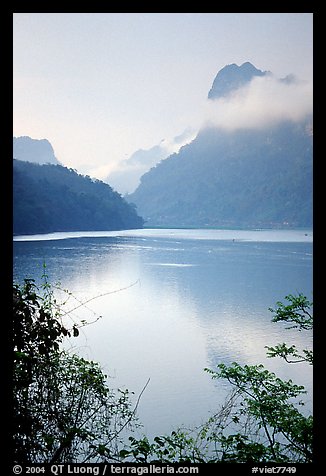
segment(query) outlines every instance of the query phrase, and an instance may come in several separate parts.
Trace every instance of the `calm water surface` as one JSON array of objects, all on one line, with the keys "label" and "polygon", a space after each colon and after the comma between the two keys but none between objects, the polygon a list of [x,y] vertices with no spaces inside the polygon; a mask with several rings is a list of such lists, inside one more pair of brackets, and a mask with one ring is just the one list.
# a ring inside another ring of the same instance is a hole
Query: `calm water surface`
[{"label": "calm water surface", "polygon": [[[219,362],[247,364],[263,363],[282,378],[291,378],[297,383],[305,385],[309,391],[305,398],[308,411],[312,406],[312,369],[305,364],[289,365],[278,359],[266,359],[264,346],[280,342],[295,343],[299,346],[311,346],[312,336],[308,333],[285,330],[285,325],[272,323],[270,308],[290,293],[302,292],[312,301],[312,230],[144,230],[118,232],[78,232],[14,237],[14,279],[20,282],[26,277],[31,277],[40,283],[45,261],[50,282],[59,283],[73,293],[65,306],[67,310],[76,308],[68,317],[78,322],[83,318],[96,322],[82,329],[81,335],[73,341],[75,350],[84,356],[100,362],[109,377],[111,388],[123,387],[135,392],[135,400],[150,377],[150,381],[141,399],[138,413],[148,435],[161,434],[183,424],[192,425],[201,423],[221,404],[229,388],[224,381],[214,381],[202,370],[206,367],[214,368]],[[58,292],[58,299],[67,298]],[[86,306],[76,307],[86,301]]]}]

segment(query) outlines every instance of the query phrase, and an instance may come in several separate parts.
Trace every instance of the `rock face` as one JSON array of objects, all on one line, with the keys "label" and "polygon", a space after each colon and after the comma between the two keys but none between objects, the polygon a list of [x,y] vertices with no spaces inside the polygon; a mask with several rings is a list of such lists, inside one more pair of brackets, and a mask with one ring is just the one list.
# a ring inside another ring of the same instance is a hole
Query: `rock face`
[{"label": "rock face", "polygon": [[[297,121],[282,119],[264,126],[241,128],[230,130],[215,126],[206,127],[201,130],[192,142],[184,146],[175,154],[162,161],[141,177],[141,182],[137,189],[126,199],[136,205],[138,212],[145,220],[146,226],[179,227],[312,227],[312,116],[306,115],[303,119]],[[221,98],[232,97],[231,93],[248,83],[257,76],[273,75],[272,73],[259,70],[248,62],[239,66],[232,64],[225,67],[218,73],[209,92],[208,97],[213,107],[219,107]],[[290,75],[283,79],[275,80],[291,85],[296,79]]]},{"label": "rock face", "polygon": [[255,76],[264,76],[271,73],[266,71],[262,71],[256,68],[249,62],[245,62],[241,66],[237,66],[235,63],[226,66],[219,71],[216,76],[214,80],[211,88],[208,94],[208,99],[217,99],[226,96],[233,91],[243,86],[247,83],[251,81]]},{"label": "rock face", "polygon": [[44,164],[48,163],[53,164],[59,164],[59,162],[55,156],[53,148],[49,141],[46,139],[37,140],[27,136],[23,136],[19,137],[13,137],[13,158],[24,161],[32,162],[40,164]]}]

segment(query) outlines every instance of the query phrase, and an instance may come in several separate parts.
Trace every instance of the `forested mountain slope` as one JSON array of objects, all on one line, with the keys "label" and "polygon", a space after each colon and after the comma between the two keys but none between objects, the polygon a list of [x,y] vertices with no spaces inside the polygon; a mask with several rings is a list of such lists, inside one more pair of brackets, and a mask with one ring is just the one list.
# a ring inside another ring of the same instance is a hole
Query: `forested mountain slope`
[{"label": "forested mountain slope", "polygon": [[176,154],[161,162],[142,177],[140,186],[127,199],[137,205],[138,212],[144,217],[147,226],[174,226],[187,227],[220,226],[263,227],[286,226],[312,226],[312,144],[311,121],[307,120],[300,123],[285,121],[274,126],[257,130],[245,129],[228,132],[211,127],[203,129],[191,143],[185,146]]},{"label": "forested mountain slope", "polygon": [[135,203],[147,226],[180,227],[278,227],[288,226],[310,227],[312,223],[312,120],[310,91],[305,81],[300,81],[291,74],[279,80],[271,72],[260,70],[247,61],[239,66],[234,63],[227,65],[218,72],[209,91],[207,104],[210,120],[203,125],[194,140],[144,174],[136,191],[127,197],[128,201]]},{"label": "forested mountain slope", "polygon": [[137,214],[134,208],[127,203],[123,198],[108,185],[98,180],[93,180],[89,177],[80,175],[75,171],[59,165],[41,165],[14,159],[13,166],[13,222],[14,234],[28,234],[61,231],[104,230],[113,230],[141,228],[144,222]]}]

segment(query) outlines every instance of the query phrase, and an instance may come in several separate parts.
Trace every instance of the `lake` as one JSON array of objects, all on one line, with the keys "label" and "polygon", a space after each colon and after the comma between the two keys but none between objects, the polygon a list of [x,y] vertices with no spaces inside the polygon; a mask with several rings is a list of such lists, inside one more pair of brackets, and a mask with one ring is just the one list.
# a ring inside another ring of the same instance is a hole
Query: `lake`
[{"label": "lake", "polygon": [[[73,309],[69,318],[75,322],[85,319],[94,323],[83,328],[79,337],[73,340],[73,350],[86,357],[100,362],[109,379],[109,385],[114,388],[123,387],[135,392],[135,402],[149,378],[149,383],[140,399],[138,414],[144,426],[143,432],[150,436],[166,433],[184,424],[188,426],[200,424],[216,411],[229,391],[226,382],[211,379],[203,369],[207,367],[214,369],[219,362],[247,364],[263,363],[282,378],[292,378],[296,383],[305,385],[309,393],[304,397],[307,411],[312,410],[312,368],[305,364],[288,365],[280,359],[267,359],[264,346],[284,342],[302,347],[312,345],[312,333],[285,329],[284,324],[271,322],[272,314],[267,308],[273,307],[287,295],[302,292],[312,301],[312,279],[313,239],[311,230],[170,230],[144,229],[113,232],[76,232],[14,237],[14,280],[20,282],[26,277],[32,277],[40,284],[44,262],[50,283],[61,282],[60,287],[72,292],[64,309]],[[67,294],[57,291],[58,299],[67,299]],[[83,307],[79,303],[88,301]]]}]

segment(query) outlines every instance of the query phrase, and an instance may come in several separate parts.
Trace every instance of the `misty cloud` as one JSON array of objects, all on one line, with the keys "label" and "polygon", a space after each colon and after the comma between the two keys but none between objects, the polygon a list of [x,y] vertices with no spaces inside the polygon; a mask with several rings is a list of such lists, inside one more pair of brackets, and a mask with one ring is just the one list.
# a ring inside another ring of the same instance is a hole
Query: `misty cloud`
[{"label": "misty cloud", "polygon": [[292,78],[289,80],[280,80],[271,75],[261,77],[255,77],[249,84],[236,90],[226,98],[220,98],[212,101],[208,101],[204,109],[204,127],[211,126],[215,126],[227,130],[233,130],[245,128],[262,128],[286,120],[297,122],[312,113],[313,97],[313,88],[311,82],[298,81]]},{"label": "misty cloud", "polygon": [[235,90],[226,97],[206,101],[202,110],[198,112],[197,120],[180,135],[171,139],[162,139],[160,143],[150,149],[138,150],[127,159],[120,162],[108,175],[106,181],[122,194],[131,193],[136,189],[140,182],[140,177],[160,161],[179,151],[182,146],[191,142],[195,137],[199,129],[213,126],[226,131],[234,131],[240,129],[259,129],[275,125],[281,121],[292,121],[297,122],[312,114],[313,96],[312,82],[301,81],[290,75],[281,80],[272,75],[272,73],[262,77],[255,77],[246,85]]},{"label": "misty cloud", "polygon": [[187,127],[183,133],[171,139],[162,139],[158,145],[156,145],[149,149],[140,149],[135,152],[127,159],[120,162],[115,169],[110,172],[106,179],[106,181],[118,191],[123,194],[132,193],[137,187],[139,185],[141,176],[163,159],[167,158],[170,155],[179,151],[182,146],[190,142],[196,137],[197,131]]}]

